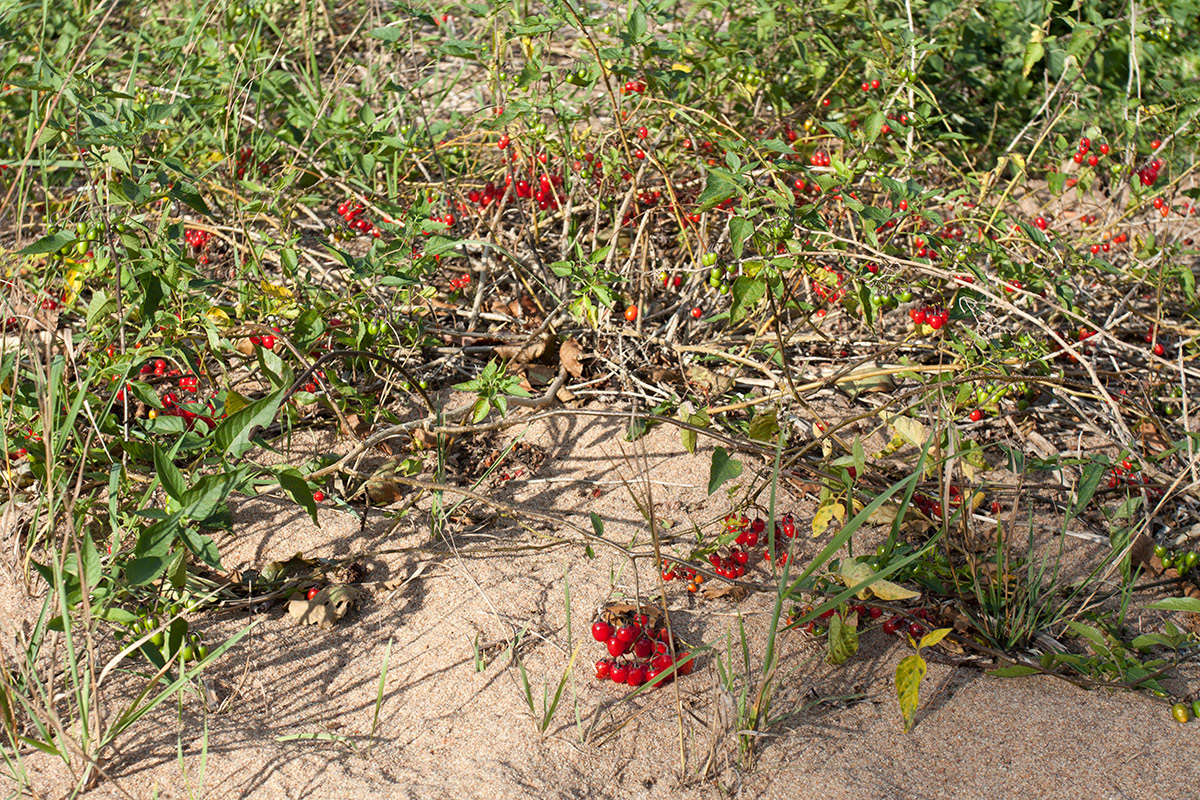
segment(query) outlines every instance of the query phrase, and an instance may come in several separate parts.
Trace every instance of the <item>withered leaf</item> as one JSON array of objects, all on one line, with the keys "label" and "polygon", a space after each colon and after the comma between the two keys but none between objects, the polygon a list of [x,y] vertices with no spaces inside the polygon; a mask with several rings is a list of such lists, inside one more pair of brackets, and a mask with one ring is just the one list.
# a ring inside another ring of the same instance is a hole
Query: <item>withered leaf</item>
[{"label": "withered leaf", "polygon": [[340,430],[343,435],[352,436],[361,439],[369,435],[372,426],[356,414],[352,413],[346,414],[344,423],[339,425]]},{"label": "withered leaf", "polygon": [[494,348],[495,354],[501,358],[519,363],[527,363],[542,356],[546,349],[550,336],[548,332],[530,342],[498,345]]},{"label": "withered leaf", "polygon": [[1167,449],[1170,445],[1169,441],[1152,421],[1146,420],[1141,423],[1137,429],[1138,436],[1141,438],[1148,451],[1152,453],[1158,453]]},{"label": "withered leaf", "polygon": [[303,598],[290,600],[288,608],[289,614],[298,624],[317,625],[323,628],[329,628],[346,614],[355,603],[364,596],[364,592],[357,588],[345,585],[336,585],[323,588],[311,601]]},{"label": "withered leaf", "polygon": [[732,601],[739,601],[745,598],[748,594],[748,590],[744,587],[735,584],[727,583],[716,584],[714,583],[706,583],[702,591],[704,595],[707,599],[711,599],[726,598]]},{"label": "withered leaf", "polygon": [[566,369],[569,374],[578,379],[582,376],[583,370],[581,359],[583,348],[575,338],[569,338],[561,344],[559,350],[559,358],[561,366]]}]

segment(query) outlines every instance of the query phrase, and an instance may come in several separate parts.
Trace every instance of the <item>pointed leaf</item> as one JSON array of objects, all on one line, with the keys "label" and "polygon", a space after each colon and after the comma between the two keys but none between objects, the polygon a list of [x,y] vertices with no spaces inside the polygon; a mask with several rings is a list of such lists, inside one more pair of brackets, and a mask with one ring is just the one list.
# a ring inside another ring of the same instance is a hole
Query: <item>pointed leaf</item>
[{"label": "pointed leaf", "polygon": [[839,665],[844,663],[857,652],[859,642],[859,636],[857,626],[857,613],[853,613],[847,616],[844,621],[836,612],[830,619],[828,638],[827,662],[833,665]]},{"label": "pointed leaf", "polygon": [[743,465],[738,461],[730,458],[726,450],[722,447],[716,447],[713,453],[708,486],[708,495],[712,494],[722,485],[729,480],[737,478],[743,472]]},{"label": "pointed leaf", "polygon": [[922,637],[918,646],[922,648],[935,645],[951,632],[952,628],[940,628],[929,632]]},{"label": "pointed leaf", "polygon": [[918,654],[913,654],[901,660],[896,669],[895,682],[898,699],[903,719],[903,731],[908,732],[912,727],[919,701],[919,692],[920,684],[927,670],[927,665],[924,659]]}]

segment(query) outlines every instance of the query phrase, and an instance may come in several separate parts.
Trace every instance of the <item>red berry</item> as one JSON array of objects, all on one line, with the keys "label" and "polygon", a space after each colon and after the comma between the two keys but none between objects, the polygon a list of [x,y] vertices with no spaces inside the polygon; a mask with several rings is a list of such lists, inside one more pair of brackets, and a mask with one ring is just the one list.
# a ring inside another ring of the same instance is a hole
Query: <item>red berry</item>
[{"label": "red berry", "polygon": [[638,637],[641,632],[639,626],[635,624],[628,624],[619,628],[615,634],[615,638],[623,644],[628,645],[633,643]]},{"label": "red berry", "polygon": [[609,654],[615,658],[624,654],[627,649],[627,645],[615,636],[613,636],[608,639],[606,644]]},{"label": "red berry", "polygon": [[266,335],[261,338],[261,343],[264,348],[270,350],[274,348],[276,341],[274,335]]},{"label": "red berry", "polygon": [[890,635],[895,633],[898,627],[896,622],[894,619],[890,619],[885,621],[882,627],[885,633]]},{"label": "red berry", "polygon": [[1152,150],[1156,150],[1162,145],[1161,140],[1156,138],[1150,142],[1150,146]]},{"label": "red berry", "polygon": [[642,636],[633,643],[633,652],[636,658],[641,659],[649,658],[654,652],[654,644],[652,640],[646,636]]},{"label": "red berry", "polygon": [[649,132],[647,127],[642,126],[637,129],[637,136],[642,139],[647,138]]},{"label": "red berry", "polygon": [[691,314],[693,318],[698,319],[702,318],[703,312],[701,307],[697,306],[692,309]]},{"label": "red berry", "polygon": [[1106,143],[1101,143],[1098,147],[1099,152],[1103,155],[1107,155],[1110,151],[1110,145]]},{"label": "red berry", "polygon": [[643,684],[647,678],[647,672],[643,667],[633,666],[628,671],[626,682],[630,687],[637,687]]},{"label": "red berry", "polygon": [[921,636],[923,634],[924,630],[922,626],[918,623],[914,622],[908,626],[908,630],[909,634],[916,638]]},{"label": "red berry", "polygon": [[971,411],[969,417],[971,421],[976,422],[980,421],[983,417],[983,413],[980,409],[976,408]]},{"label": "red berry", "polygon": [[1153,351],[1155,355],[1160,356],[1164,356],[1165,349],[1162,343],[1159,342],[1154,344]]},{"label": "red berry", "polygon": [[601,659],[595,662],[595,675],[598,680],[605,680],[610,678],[610,675],[613,665],[611,661],[607,659]]},{"label": "red berry", "polygon": [[325,499],[325,495],[323,491],[318,490],[313,493],[313,498],[314,502],[319,503]]},{"label": "red berry", "polygon": [[629,673],[629,666],[623,663],[616,663],[611,666],[609,672],[609,676],[615,684],[625,684]]},{"label": "red berry", "polygon": [[594,623],[591,630],[593,638],[598,642],[605,642],[613,635],[612,627],[609,623],[601,620]]},{"label": "red berry", "polygon": [[503,134],[500,138],[497,145],[499,150],[504,150],[509,146],[510,142],[510,138],[507,134]]},{"label": "red berry", "polygon": [[625,309],[624,315],[626,320],[631,323],[637,320],[638,312],[638,307],[635,305],[631,305]]},{"label": "red berry", "polygon": [[312,601],[319,593],[319,587],[312,587],[307,590],[306,597],[307,601]]}]

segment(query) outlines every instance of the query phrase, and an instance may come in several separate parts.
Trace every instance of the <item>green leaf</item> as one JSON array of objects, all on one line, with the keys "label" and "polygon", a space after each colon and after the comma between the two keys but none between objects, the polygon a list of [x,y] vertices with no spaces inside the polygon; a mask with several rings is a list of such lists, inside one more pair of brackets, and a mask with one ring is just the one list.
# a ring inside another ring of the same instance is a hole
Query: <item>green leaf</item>
[{"label": "green leaf", "polygon": [[181,516],[195,520],[206,520],[221,509],[230,492],[243,478],[243,471],[239,469],[229,472],[204,476],[186,491],[181,499]]},{"label": "green leaf", "polygon": [[750,221],[740,216],[733,216],[729,222],[729,226],[732,257],[736,260],[741,258],[744,248],[744,244],[748,237],[752,234],[754,226]]},{"label": "green leaf", "polygon": [[1158,601],[1149,605],[1148,608],[1191,613],[1200,614],[1200,599],[1188,597],[1173,597]]},{"label": "green leaf", "polygon": [[708,486],[708,494],[711,495],[726,482],[739,476],[743,470],[743,465],[738,461],[730,458],[726,450],[722,447],[716,447],[713,453]]},{"label": "green leaf", "polygon": [[89,328],[96,324],[97,321],[115,312],[117,307],[115,298],[110,298],[103,289],[97,289],[93,294],[88,306],[86,313],[86,324]]},{"label": "green leaf", "polygon": [[730,318],[733,323],[737,323],[746,316],[750,308],[764,297],[766,292],[766,282],[761,278],[753,278],[744,274],[736,279],[731,290],[732,301],[730,311]]},{"label": "green leaf", "polygon": [[313,492],[299,471],[293,468],[287,468],[277,473],[277,478],[281,487],[289,496],[295,502],[306,510],[315,524],[319,525],[316,504],[313,498]]},{"label": "green leaf", "polygon": [[737,186],[727,177],[728,173],[718,170],[713,170],[708,173],[705,187],[698,199],[699,204],[703,210],[709,210],[718,203],[722,202],[737,193]]},{"label": "green leaf", "polygon": [[775,409],[755,415],[749,427],[749,438],[756,441],[767,442],[773,440],[780,428],[777,422],[777,413]]},{"label": "green leaf", "polygon": [[183,476],[167,455],[162,447],[155,446],[153,450],[155,469],[165,492],[173,499],[181,503],[187,488]]},{"label": "green leaf", "polygon": [[77,238],[72,234],[64,231],[49,236],[45,236],[33,243],[18,251],[17,255],[39,255],[56,252],[66,245],[73,244]]},{"label": "green leaf", "polygon": [[1039,674],[1039,670],[1030,666],[1020,665],[1009,666],[988,670],[987,674],[998,677],[1022,677],[1035,674]]},{"label": "green leaf", "polygon": [[211,537],[190,531],[186,528],[181,528],[180,537],[189,550],[211,567],[219,570],[223,569],[220,561],[218,549]]},{"label": "green leaf", "polygon": [[839,665],[844,663],[857,652],[859,644],[859,636],[857,628],[857,613],[851,614],[844,621],[836,612],[830,619],[828,635],[827,662],[832,665]]},{"label": "green leaf", "polygon": [[165,569],[169,559],[161,555],[153,555],[132,559],[126,566],[126,580],[132,585],[144,585],[156,579]]},{"label": "green leaf", "polygon": [[1043,33],[1040,29],[1035,28],[1033,37],[1026,45],[1023,61],[1022,70],[1022,77],[1027,77],[1035,64],[1043,58],[1044,54],[1044,47],[1042,43]]},{"label": "green leaf", "polygon": [[[703,409],[698,412],[687,415],[684,421],[691,425],[701,428],[709,428],[710,422],[707,409]],[[697,432],[686,429],[681,429],[681,440],[683,445],[689,454],[695,454],[697,439]]]},{"label": "green leaf", "polygon": [[280,388],[226,418],[219,424],[215,436],[217,447],[236,459],[242,457],[252,446],[252,439],[260,428],[271,423],[283,399],[285,389]]},{"label": "green leaf", "polygon": [[864,133],[868,143],[874,142],[880,134],[886,117],[882,111],[876,111],[869,116],[864,124]]},{"label": "green leaf", "polygon": [[647,22],[645,12],[640,4],[636,4],[629,15],[627,27],[631,41],[635,43],[640,42],[645,36],[647,32]]},{"label": "green leaf", "polygon": [[913,654],[901,660],[896,669],[895,678],[895,684],[903,720],[903,729],[906,733],[912,728],[919,701],[919,692],[920,684],[927,670],[927,665],[924,659],[918,654]]},{"label": "green leaf", "polygon": [[369,37],[389,42],[395,42],[399,41],[404,32],[401,27],[377,27],[368,32]]},{"label": "green leaf", "polygon": [[1068,509],[1065,520],[1069,520],[1084,510],[1092,498],[1109,466],[1105,460],[1094,459],[1084,468],[1075,500]]}]

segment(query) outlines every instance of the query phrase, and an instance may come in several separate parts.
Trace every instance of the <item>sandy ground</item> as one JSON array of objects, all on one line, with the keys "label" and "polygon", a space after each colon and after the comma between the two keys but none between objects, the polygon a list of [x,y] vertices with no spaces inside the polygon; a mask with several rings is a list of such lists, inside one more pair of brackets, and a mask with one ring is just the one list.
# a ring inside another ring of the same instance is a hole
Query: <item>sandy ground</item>
[{"label": "sandy ground", "polygon": [[[1200,769],[1200,724],[1175,725],[1164,706],[1142,696],[1079,689],[1051,678],[997,679],[974,668],[931,662],[914,731],[903,734],[891,676],[908,647],[878,630],[863,633],[861,651],[842,668],[824,665],[822,646],[793,631],[781,638],[782,654],[772,714],[786,716],[758,738],[753,767],[741,760],[729,711],[737,699],[722,687],[712,653],[675,686],[622,702],[625,692],[591,677],[591,663],[604,654],[587,632],[599,604],[635,593],[629,562],[611,549],[597,548],[593,559],[576,537],[563,544],[550,524],[501,518],[473,533],[455,529],[457,554],[431,540],[425,501],[389,534],[394,522],[375,512],[364,528],[350,515],[324,506],[318,527],[288,501],[245,498],[234,504],[235,536],[220,543],[226,567],[245,568],[296,554],[330,557],[359,555],[373,581],[397,576],[427,561],[426,573],[394,595],[376,594],[331,630],[295,626],[280,606],[254,616],[217,614],[195,622],[214,643],[254,622],[254,630],[206,674],[222,709],[210,714],[196,691],[157,709],[122,738],[104,767],[111,778],[84,795],[89,798],[435,798],[450,797],[644,798],[751,797],[778,798],[1149,798],[1190,796]],[[504,500],[589,526],[587,512],[597,512],[613,542],[646,541],[647,529],[621,479],[650,477],[658,513],[684,532],[710,525],[730,508],[724,491],[706,496],[711,445],[687,455],[674,429],[654,428],[634,446],[623,441],[623,425],[611,419],[561,417],[533,427],[525,438],[545,450],[546,461],[532,477],[485,488]],[[674,626],[689,643],[732,644],[734,671],[742,671],[736,640],[739,615],[746,625],[753,671],[761,665],[771,596],[701,600],[674,582],[667,591]],[[520,650],[540,712],[544,684],[554,688],[578,645],[577,670],[544,736],[527,708],[517,668],[492,647],[485,670],[476,669],[475,643],[504,642],[524,628]],[[63,796],[65,772],[52,760],[34,753],[26,759],[40,797]],[[780,495],[779,506],[811,520],[813,501]],[[1083,561],[1103,555],[1096,544],[1070,539],[1066,546]],[[377,726],[371,735],[381,668],[391,646]],[[626,462],[622,452],[644,454],[651,468],[645,475]],[[573,642],[567,640],[564,573],[570,585]],[[646,561],[639,577],[643,590],[656,584],[653,566]],[[3,613],[22,614],[18,599],[8,599]],[[326,739],[280,740],[318,733]],[[810,556],[820,542],[803,542]],[[853,701],[815,701],[855,695]]]}]

